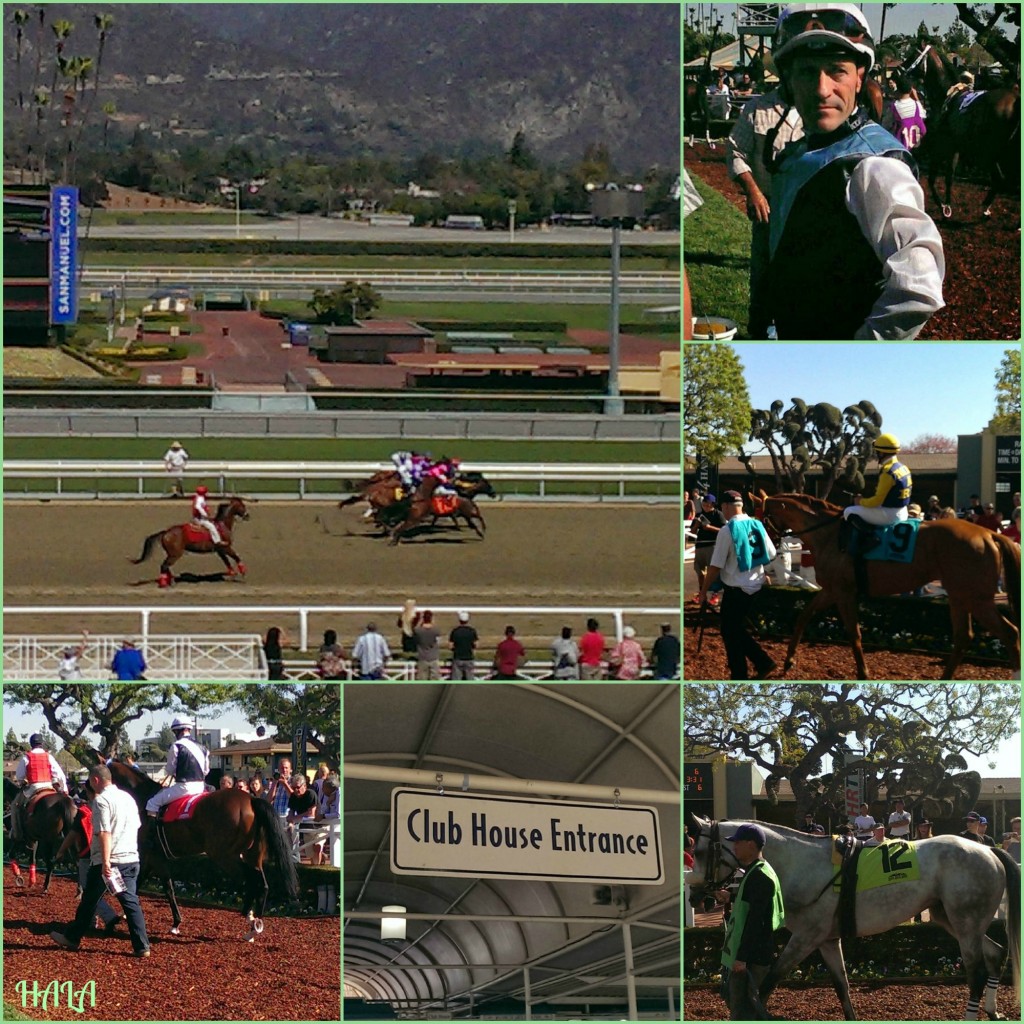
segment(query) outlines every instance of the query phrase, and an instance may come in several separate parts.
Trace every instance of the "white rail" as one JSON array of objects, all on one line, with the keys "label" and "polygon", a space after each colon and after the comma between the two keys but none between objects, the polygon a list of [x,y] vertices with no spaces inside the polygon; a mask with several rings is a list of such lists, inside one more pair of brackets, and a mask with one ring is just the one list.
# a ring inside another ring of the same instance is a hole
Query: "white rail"
[{"label": "white rail", "polygon": [[[256,633],[206,635],[199,633],[171,637],[153,632],[153,621],[160,616],[188,616],[203,622],[211,616],[234,615],[256,623],[261,630],[272,624],[286,628],[297,620],[298,630],[295,635],[299,651],[309,651],[310,616],[349,615],[397,616],[399,608],[396,604],[312,606],[278,605],[187,605],[122,606],[102,605],[5,606],[5,627],[10,630],[19,617],[66,617],[74,624],[67,633],[42,637],[4,633],[4,677],[9,679],[7,659],[9,642],[12,658],[23,657],[19,652],[33,649],[19,644],[38,640],[45,644],[35,650],[45,650],[53,672],[63,647],[80,643],[79,629],[105,617],[115,616],[132,619],[139,625],[130,632],[150,662],[148,645],[151,637],[156,641],[178,640],[183,644],[206,642],[220,644],[228,641],[261,647],[262,642]],[[552,619],[551,633],[555,635],[568,615],[579,619],[593,616],[606,623],[611,618],[612,627],[604,632],[620,641],[626,620],[633,624],[647,619],[652,640],[656,634],[656,623],[676,620],[680,613],[679,607],[657,606],[558,606],[440,605],[434,604],[435,619],[448,615],[453,621],[459,610],[467,610],[472,615],[543,615]],[[118,645],[125,634],[97,634]],[[98,637],[90,637],[90,644],[100,643]]]},{"label": "white rail", "polygon": [[[161,489],[146,491],[145,481],[159,480],[165,488],[169,478],[163,464],[156,460],[11,460],[3,463],[5,499],[37,497],[42,491],[29,489],[15,490],[11,485],[16,481],[44,480],[55,484],[44,493],[60,497],[82,497],[90,493],[97,497],[152,496]],[[625,497],[627,485],[651,483],[679,488],[680,468],[678,464],[625,463],[619,464],[541,463],[466,463],[462,470],[482,472],[500,491],[499,484],[517,481],[537,483],[540,497],[548,496],[546,486],[550,482],[599,483],[617,484],[618,496]],[[307,482],[325,480],[335,482],[364,479],[379,470],[393,468],[390,462],[349,461],[345,462],[312,462],[198,461],[188,463],[186,475],[190,479],[214,482],[222,493],[232,490],[232,481],[245,480],[247,490],[254,480],[296,481],[298,498],[324,497],[323,491],[311,495]],[[67,490],[65,483],[70,480],[92,481],[92,490]],[[131,482],[133,487],[113,493],[105,486],[112,480]],[[290,499],[296,492],[288,491],[275,496]]]}]

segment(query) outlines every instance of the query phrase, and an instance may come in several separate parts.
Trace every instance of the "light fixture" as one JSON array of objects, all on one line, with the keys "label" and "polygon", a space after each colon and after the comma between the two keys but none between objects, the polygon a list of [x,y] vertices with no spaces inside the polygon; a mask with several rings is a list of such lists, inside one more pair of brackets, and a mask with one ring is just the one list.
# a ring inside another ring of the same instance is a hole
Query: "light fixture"
[{"label": "light fixture", "polygon": [[398,905],[382,906],[382,912],[385,916],[381,918],[381,941],[398,942],[406,940],[406,917],[390,915],[404,915],[408,909],[404,906]]}]

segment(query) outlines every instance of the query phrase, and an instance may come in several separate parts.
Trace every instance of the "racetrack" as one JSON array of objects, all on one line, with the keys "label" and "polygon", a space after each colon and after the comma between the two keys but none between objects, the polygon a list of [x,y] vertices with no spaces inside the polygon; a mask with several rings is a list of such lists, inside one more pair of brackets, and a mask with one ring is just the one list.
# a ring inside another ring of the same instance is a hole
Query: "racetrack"
[{"label": "racetrack", "polygon": [[[39,888],[16,890],[6,871],[3,898],[3,999],[31,1019],[94,1020],[340,1020],[340,921],[336,915],[298,918],[266,917],[264,933],[252,944],[245,942],[241,915],[235,910],[205,908],[182,903],[181,935],[169,935],[170,915],[165,899],[140,896],[153,954],[147,959],[135,959],[123,924],[115,936],[87,932],[76,954],[57,947],[48,935],[73,920],[77,904],[73,879],[54,877],[46,897]],[[75,993],[89,980],[95,982],[95,1008],[86,999],[81,1014],[61,999],[61,1005],[33,1006],[30,994],[25,1007],[16,987],[19,981],[38,984],[40,996],[50,982],[72,982]]]},{"label": "racetrack", "polygon": [[[6,606],[57,605],[288,605],[395,604],[413,595],[420,604],[669,606],[679,607],[679,509],[671,505],[520,505],[482,500],[479,505],[488,525],[486,539],[444,526],[394,547],[373,535],[362,518],[363,505],[339,511],[335,503],[264,502],[251,505],[251,520],[236,524],[235,547],[249,570],[245,580],[223,580],[216,556],[186,554],[174,569],[185,578],[168,591],[156,588],[160,555],[137,567],[127,561],[140,555],[146,535],[184,520],[183,506],[166,502],[9,502],[4,505],[4,601]],[[195,617],[160,617],[159,632],[237,630],[242,627],[236,614],[206,616],[201,626]],[[19,632],[68,629],[67,618],[17,616],[7,622]],[[138,616],[104,616],[102,629],[138,629]]]}]

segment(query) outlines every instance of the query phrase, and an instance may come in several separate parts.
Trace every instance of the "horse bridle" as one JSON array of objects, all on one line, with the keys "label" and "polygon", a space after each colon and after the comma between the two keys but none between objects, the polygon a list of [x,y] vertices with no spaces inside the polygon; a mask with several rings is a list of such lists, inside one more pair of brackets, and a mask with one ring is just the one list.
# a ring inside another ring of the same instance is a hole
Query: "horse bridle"
[{"label": "horse bridle", "polygon": [[831,516],[809,527],[800,529],[799,531],[788,528],[786,530],[780,529],[779,525],[772,519],[767,510],[767,502],[766,500],[763,516],[763,521],[770,524],[778,536],[782,537],[788,532],[801,537],[806,534],[814,532],[834,523],[842,517],[842,513]]},{"label": "horse bridle", "polygon": [[[729,850],[723,850],[720,834],[719,823],[713,819],[710,823],[709,845],[703,882],[700,891],[706,896],[730,883],[742,866],[736,859],[734,854]],[[723,852],[734,860],[735,866],[731,867],[728,876],[722,880],[716,877],[723,862]],[[698,839],[703,837],[703,829]]]},{"label": "horse bridle", "polygon": [[927,55],[932,48],[930,43],[925,49],[921,51],[916,59],[907,67],[903,69],[904,73],[908,74],[916,68]]}]

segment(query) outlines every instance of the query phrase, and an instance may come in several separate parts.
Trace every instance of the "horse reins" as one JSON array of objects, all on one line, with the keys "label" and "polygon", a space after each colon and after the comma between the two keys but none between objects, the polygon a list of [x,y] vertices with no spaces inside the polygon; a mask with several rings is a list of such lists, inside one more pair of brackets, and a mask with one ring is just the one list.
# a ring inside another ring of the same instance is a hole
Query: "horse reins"
[{"label": "horse reins", "polygon": [[[723,850],[721,841],[719,825],[718,821],[710,821],[709,846],[702,891],[705,895],[709,895],[714,890],[728,885],[742,867],[730,850]],[[720,880],[715,877],[723,862],[723,852],[728,854],[736,864],[731,869],[725,879]]]},{"label": "horse reins", "polygon": [[916,68],[927,55],[932,48],[932,44],[929,44],[909,66],[903,69],[904,73],[910,73]]},{"label": "horse reins", "polygon": [[[823,520],[809,527],[803,529],[797,530],[788,529],[788,532],[798,536],[813,532],[832,524],[842,518],[842,512]],[[765,507],[763,514],[763,520],[769,523],[781,538],[787,532],[779,528],[779,526],[772,518]]]}]

